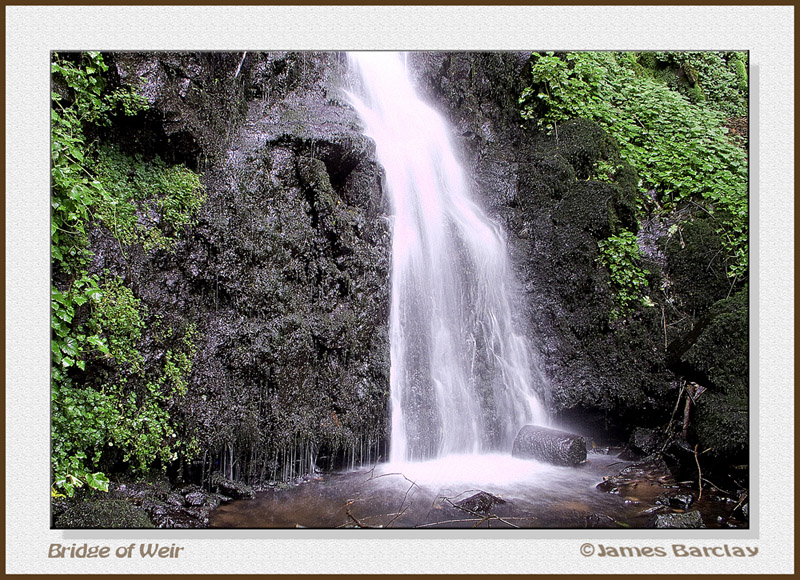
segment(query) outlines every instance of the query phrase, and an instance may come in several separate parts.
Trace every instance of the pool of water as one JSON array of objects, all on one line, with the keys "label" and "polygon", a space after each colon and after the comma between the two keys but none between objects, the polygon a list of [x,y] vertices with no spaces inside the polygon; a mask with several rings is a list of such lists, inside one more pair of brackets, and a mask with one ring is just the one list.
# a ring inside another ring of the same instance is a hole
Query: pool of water
[{"label": "pool of water", "polygon": [[[508,455],[452,456],[433,461],[401,464],[382,463],[373,467],[316,476],[304,484],[259,492],[255,499],[235,501],[221,506],[211,514],[210,525],[216,528],[483,528],[636,528],[647,527],[656,498],[676,483],[659,479],[658,474],[648,475],[611,493],[597,489],[597,485],[632,464],[616,457],[616,453],[590,453],[588,461],[579,467],[560,467],[529,460],[516,459]],[[707,527],[715,527],[716,518],[732,508],[726,503],[708,495],[690,509],[700,509]],[[475,509],[475,501],[460,503],[483,492],[491,505]]]}]

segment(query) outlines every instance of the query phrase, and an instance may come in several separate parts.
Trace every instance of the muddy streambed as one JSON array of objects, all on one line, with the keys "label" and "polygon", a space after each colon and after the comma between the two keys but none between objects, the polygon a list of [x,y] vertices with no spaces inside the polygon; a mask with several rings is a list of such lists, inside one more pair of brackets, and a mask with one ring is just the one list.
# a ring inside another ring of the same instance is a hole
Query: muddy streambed
[{"label": "muddy streambed", "polygon": [[698,500],[696,493],[674,481],[668,471],[651,464],[636,464],[620,459],[617,453],[589,453],[587,462],[578,467],[561,467],[499,455],[479,456],[453,456],[430,462],[402,464],[379,464],[373,467],[316,476],[299,485],[269,489],[258,493],[255,499],[234,501],[221,506],[210,514],[210,528],[420,528],[653,528],[658,515],[675,514],[680,518],[691,512],[700,512],[704,527],[741,527],[746,524],[730,519],[735,499],[707,492]]}]

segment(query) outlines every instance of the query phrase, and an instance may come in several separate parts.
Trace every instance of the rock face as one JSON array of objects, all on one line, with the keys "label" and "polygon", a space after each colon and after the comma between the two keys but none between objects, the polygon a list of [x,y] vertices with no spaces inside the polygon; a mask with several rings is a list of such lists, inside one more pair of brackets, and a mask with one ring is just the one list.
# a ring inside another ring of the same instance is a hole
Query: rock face
[{"label": "rock face", "polygon": [[343,55],[291,53],[202,54],[126,53],[112,56],[120,82],[137,84],[151,106],[146,116],[112,129],[111,137],[129,149],[156,152],[202,171],[208,196],[197,223],[173,252],[131,253],[123,258],[111,239],[94,239],[100,267],[121,271],[153,313],[197,325],[197,353],[188,391],[175,410],[202,451],[191,472],[199,478],[219,469],[225,477],[252,482],[295,478],[319,468],[377,458],[386,442],[388,383],[389,235],[374,145],[361,132],[359,120],[342,95]]},{"label": "rock face", "polygon": [[695,511],[684,513],[677,513],[659,514],[654,517],[653,527],[657,528],[678,529],[685,529],[704,528],[706,527],[702,519],[700,512]]}]

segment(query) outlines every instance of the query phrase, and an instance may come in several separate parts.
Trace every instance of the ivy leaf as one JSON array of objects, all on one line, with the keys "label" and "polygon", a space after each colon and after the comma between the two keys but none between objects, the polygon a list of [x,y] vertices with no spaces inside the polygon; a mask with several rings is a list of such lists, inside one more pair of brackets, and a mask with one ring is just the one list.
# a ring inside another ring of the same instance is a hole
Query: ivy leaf
[{"label": "ivy leaf", "polygon": [[106,492],[108,491],[109,481],[107,477],[101,472],[87,474],[86,479],[87,479],[87,483],[91,488]]}]

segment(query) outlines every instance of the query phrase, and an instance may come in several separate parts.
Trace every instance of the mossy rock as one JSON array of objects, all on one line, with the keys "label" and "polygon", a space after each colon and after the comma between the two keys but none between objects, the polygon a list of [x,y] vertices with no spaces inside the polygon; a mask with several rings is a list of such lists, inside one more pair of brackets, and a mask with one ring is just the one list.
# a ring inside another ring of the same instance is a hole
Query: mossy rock
[{"label": "mossy rock", "polygon": [[613,198],[613,213],[611,217],[612,227],[616,230],[621,228],[635,233],[639,231],[638,212],[638,202],[639,198],[638,183],[638,173],[628,162],[620,161],[613,177],[613,182],[615,186],[615,194]]},{"label": "mossy rock", "polygon": [[704,327],[694,343],[681,357],[681,361],[691,366],[693,370],[703,374],[715,389],[736,399],[746,401],[748,394],[749,345],[748,334],[748,293],[746,289],[731,297],[721,301],[714,305],[710,314],[710,321]]},{"label": "mossy rock", "polygon": [[599,124],[585,119],[577,118],[566,122],[558,127],[558,151],[574,168],[576,175],[579,179],[588,179],[595,174],[595,164],[602,160],[613,162],[619,161],[619,152],[617,143]]},{"label": "mossy rock", "polygon": [[613,210],[612,200],[616,189],[610,184],[597,181],[580,181],[573,184],[570,192],[555,209],[552,216],[553,222],[556,226],[564,228],[575,228],[590,233],[598,240],[606,237],[611,234],[610,226]]},{"label": "mossy rock", "polygon": [[620,227],[634,232],[638,230],[637,211],[638,187],[638,175],[631,165],[620,158],[618,142],[597,123],[585,119],[575,118],[559,126],[557,148],[559,155],[569,163],[575,172],[575,177],[580,180],[598,179],[598,163],[605,162],[614,167],[614,173],[610,176],[614,189],[610,197],[612,203],[609,207],[609,216],[612,227],[615,231]]},{"label": "mossy rock", "polygon": [[671,282],[673,292],[678,295],[684,311],[697,316],[702,316],[713,304],[727,295],[730,289],[730,282],[727,276],[727,264],[721,238],[710,219],[700,218],[681,225],[680,230],[662,241],[668,258],[669,270],[668,274]]},{"label": "mossy rock", "polygon": [[66,509],[54,509],[53,520],[53,528],[92,528],[101,529],[124,528],[151,528],[155,527],[146,512],[125,499],[87,499],[67,502]]},{"label": "mossy rock", "polygon": [[540,209],[548,206],[555,200],[560,200],[569,194],[570,186],[576,179],[575,171],[562,155],[551,153],[542,153],[534,156],[519,165],[517,185],[518,193],[516,203],[523,211]]},{"label": "mossy rock", "polygon": [[694,417],[694,431],[700,446],[704,449],[709,449],[708,454],[713,457],[730,461],[739,460],[746,460],[749,438],[749,417],[747,399],[738,398],[722,393],[706,392],[697,401]]},{"label": "mossy rock", "polygon": [[715,458],[729,461],[745,459],[748,447],[749,346],[748,335],[748,293],[746,288],[730,298],[722,300],[715,304],[707,318],[697,325],[696,332],[682,342],[683,352],[680,356],[680,372],[694,379],[709,389],[698,398],[693,417],[693,424],[696,437],[703,449],[710,448],[709,455]]}]

